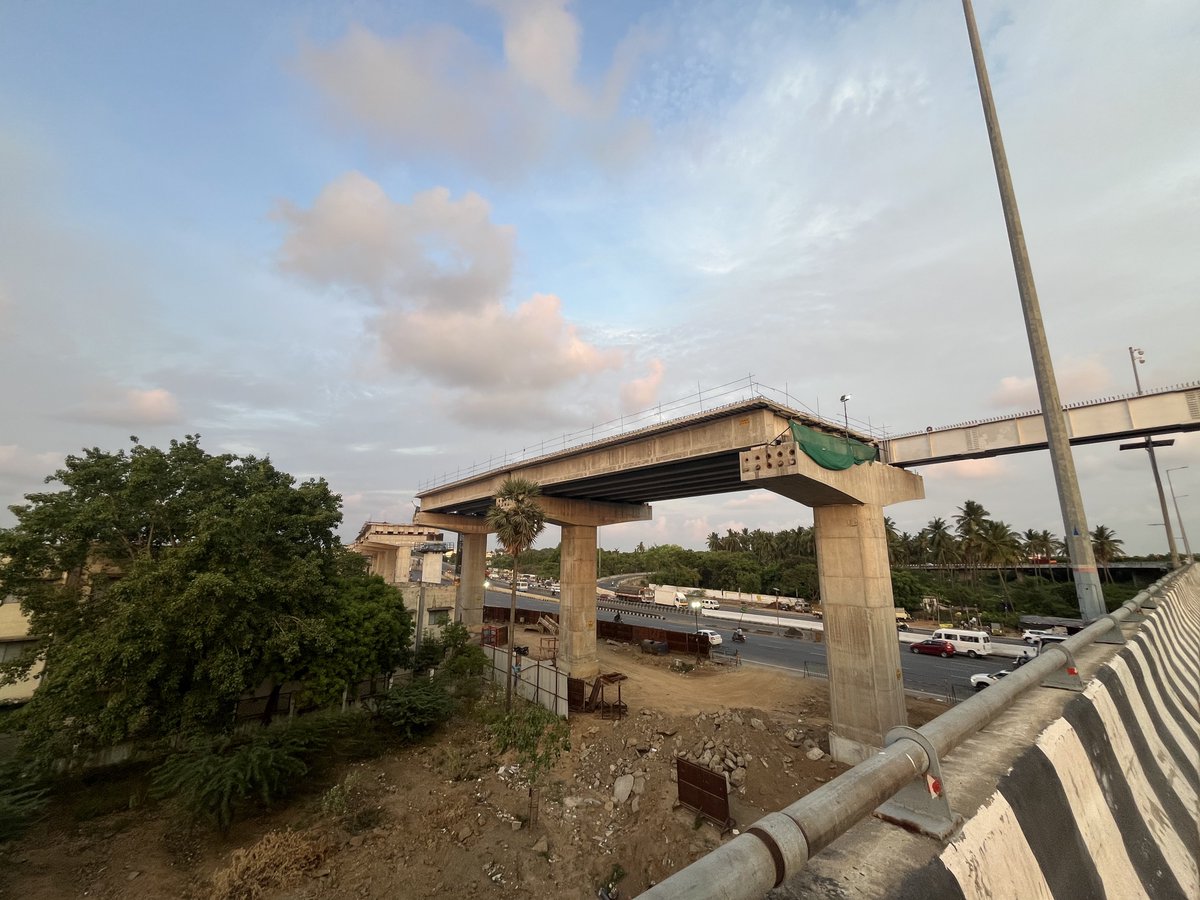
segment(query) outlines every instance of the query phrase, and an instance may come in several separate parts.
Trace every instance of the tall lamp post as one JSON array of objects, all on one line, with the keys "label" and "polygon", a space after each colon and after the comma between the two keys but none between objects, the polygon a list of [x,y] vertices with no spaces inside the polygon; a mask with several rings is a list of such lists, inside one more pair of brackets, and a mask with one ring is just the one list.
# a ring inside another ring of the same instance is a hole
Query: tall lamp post
[{"label": "tall lamp post", "polygon": [[1018,289],[1047,436],[1047,441],[1063,519],[1065,536],[1080,613],[1085,621],[1095,620],[1107,614],[1067,431],[1066,424],[1015,195],[971,0],[963,0],[963,8],[1008,235]]},{"label": "tall lamp post", "polygon": [[695,631],[694,638],[696,650],[696,655],[697,665],[700,661],[699,626],[698,624],[699,614],[702,604],[699,599],[693,598],[689,605],[693,612],[695,624]]},{"label": "tall lamp post", "polygon": [[[1172,568],[1178,568],[1180,564],[1179,557],[1170,520],[1166,499],[1157,465],[1153,437],[1148,435],[1145,439],[1144,447],[1149,456],[1157,492],[1160,503],[1160,507],[1167,539]],[[1143,394],[1137,365],[1145,364],[1145,353],[1142,349],[1129,346],[1129,351],[1138,397]],[[1123,445],[1122,449],[1132,449],[1137,445]]]},{"label": "tall lamp post", "polygon": [[[1179,527],[1185,550],[1185,555],[1188,562],[1192,562],[1194,559],[1187,536],[1183,520],[1178,505],[1178,499],[1174,491],[1171,476],[1171,472],[1189,468],[1187,465],[1165,469]],[[1189,496],[1185,494],[1184,497]]]},{"label": "tall lamp post", "polygon": [[852,398],[852,394],[846,393],[841,395],[839,399],[843,406],[845,436],[848,449],[849,447],[850,437],[848,427],[848,409],[847,404]]}]

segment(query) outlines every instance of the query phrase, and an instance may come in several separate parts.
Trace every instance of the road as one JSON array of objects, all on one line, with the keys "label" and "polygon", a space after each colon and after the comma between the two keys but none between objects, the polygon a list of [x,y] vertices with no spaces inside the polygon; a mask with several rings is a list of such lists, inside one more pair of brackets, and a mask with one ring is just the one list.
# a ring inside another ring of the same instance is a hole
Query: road
[{"label": "road", "polygon": [[[804,672],[825,676],[825,649],[823,644],[783,636],[782,630],[760,625],[748,627],[747,643],[732,644],[732,633],[735,622],[704,617],[665,606],[619,607],[599,601],[598,618],[611,621],[618,611],[626,624],[643,624],[683,631],[693,631],[697,626],[716,630],[723,638],[722,650],[739,650],[745,662],[774,666]],[[913,654],[904,646],[900,656],[906,690],[948,696],[953,685],[961,697],[971,690],[969,678],[972,674],[1008,668],[1012,661],[1007,659],[971,659],[959,656],[949,659]],[[529,593],[517,595],[520,608],[558,612],[558,601],[548,596],[544,599],[536,598]],[[488,590],[485,601],[492,605],[508,605],[508,592]],[[814,621],[810,616],[780,613],[780,628],[786,628],[789,620]]]}]

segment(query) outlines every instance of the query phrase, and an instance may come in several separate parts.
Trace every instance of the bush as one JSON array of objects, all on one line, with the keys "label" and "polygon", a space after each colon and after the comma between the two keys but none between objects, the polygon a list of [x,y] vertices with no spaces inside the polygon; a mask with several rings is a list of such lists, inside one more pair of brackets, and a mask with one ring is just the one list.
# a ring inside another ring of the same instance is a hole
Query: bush
[{"label": "bush", "polygon": [[442,679],[416,678],[406,684],[393,688],[379,704],[378,716],[387,723],[407,741],[412,741],[433,731],[453,715],[454,703]]},{"label": "bush", "polygon": [[25,775],[14,764],[0,765],[0,844],[18,838],[29,824],[39,815],[46,802],[47,790],[39,785],[35,780]]},{"label": "bush", "polygon": [[268,805],[294,788],[310,769],[306,759],[326,747],[351,724],[350,717],[311,716],[303,720],[247,733],[196,739],[182,751],[174,754],[152,772],[152,795],[173,800],[195,820],[209,821],[225,832],[241,809],[255,803]]}]

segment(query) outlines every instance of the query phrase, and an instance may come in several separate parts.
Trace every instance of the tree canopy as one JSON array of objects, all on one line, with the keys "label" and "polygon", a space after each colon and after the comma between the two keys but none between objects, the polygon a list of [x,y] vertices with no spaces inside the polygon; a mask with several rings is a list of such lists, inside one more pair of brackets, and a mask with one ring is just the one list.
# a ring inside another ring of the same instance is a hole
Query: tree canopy
[{"label": "tree canopy", "polygon": [[228,727],[237,699],[249,690],[303,678],[316,700],[340,691],[345,684],[394,668],[406,653],[412,625],[398,592],[366,573],[363,561],[343,548],[334,530],[341,520],[340,499],[321,479],[298,482],[265,459],[209,454],[200,448],[198,435],[188,435],[165,450],[134,443],[129,451],[84,450],[46,480],[61,489],[26,495],[26,503],[11,507],[19,524],[0,533],[0,596],[18,599],[28,616],[36,652],[0,665],[0,679],[24,677],[38,658],[45,661],[40,684],[26,710],[26,744],[36,755],[62,758],[79,749],[114,745],[123,741]]}]

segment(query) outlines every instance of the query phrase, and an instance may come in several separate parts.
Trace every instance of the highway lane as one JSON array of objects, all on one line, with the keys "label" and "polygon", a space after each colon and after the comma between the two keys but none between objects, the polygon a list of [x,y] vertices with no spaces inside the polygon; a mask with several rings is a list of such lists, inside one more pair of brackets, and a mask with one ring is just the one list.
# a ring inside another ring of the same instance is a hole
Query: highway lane
[{"label": "highway lane", "polygon": [[[734,644],[731,637],[735,622],[699,616],[699,627],[716,630],[723,638],[722,650],[738,650],[745,661],[795,670],[803,672],[807,662],[809,674],[825,675],[825,654],[824,644],[784,636],[780,631],[760,625],[748,630],[747,643]],[[1001,658],[971,660],[965,657],[945,659],[911,653],[903,644],[900,657],[906,689],[945,696],[949,694],[953,684],[960,696],[971,690],[969,679],[972,674],[1009,668],[1013,660]],[[624,623],[642,624],[690,632],[696,627],[697,619],[692,613],[658,605],[620,607],[600,601],[598,605],[598,617],[610,621],[619,612]],[[544,599],[518,594],[518,604],[521,608],[558,612],[558,601],[548,597]],[[492,605],[508,605],[510,595],[504,591],[487,591],[487,602]],[[782,614],[781,625],[787,627],[789,615]]]}]

